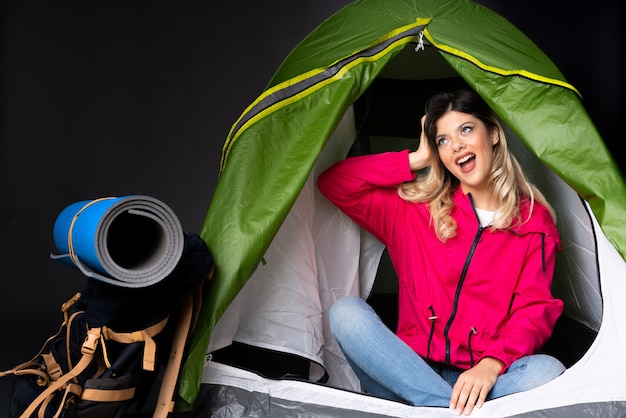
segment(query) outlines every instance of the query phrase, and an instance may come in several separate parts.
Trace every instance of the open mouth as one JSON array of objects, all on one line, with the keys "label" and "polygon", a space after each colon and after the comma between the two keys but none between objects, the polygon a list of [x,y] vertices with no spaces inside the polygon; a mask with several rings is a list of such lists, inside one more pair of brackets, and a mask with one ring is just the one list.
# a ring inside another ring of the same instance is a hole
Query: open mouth
[{"label": "open mouth", "polygon": [[464,171],[470,169],[472,167],[476,157],[475,154],[469,154],[462,157],[456,161],[457,165]]}]

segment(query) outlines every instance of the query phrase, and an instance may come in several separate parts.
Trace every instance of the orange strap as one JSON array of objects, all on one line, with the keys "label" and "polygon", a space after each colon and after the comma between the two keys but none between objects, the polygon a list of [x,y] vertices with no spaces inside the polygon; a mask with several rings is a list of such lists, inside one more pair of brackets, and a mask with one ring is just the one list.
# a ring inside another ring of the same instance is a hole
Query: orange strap
[{"label": "orange strap", "polygon": [[20,416],[20,418],[29,418],[45,400],[49,395],[62,388],[72,379],[82,373],[93,360],[93,356],[96,350],[99,339],[100,341],[101,328],[93,328],[88,331],[87,337],[81,348],[82,358],[75,367],[45,389],[29,406]]},{"label": "orange strap", "polygon": [[114,197],[104,197],[97,199],[93,200],[87,203],[79,210],[74,215],[68,228],[67,239],[68,250],[70,258],[75,265],[78,265],[77,260],[76,262],[77,257],[75,253],[73,239],[73,230],[76,222],[80,214],[86,209],[92,205],[101,201],[107,200],[114,199]]},{"label": "orange strap", "polygon": [[165,319],[154,325],[143,330],[127,333],[118,333],[106,327],[102,327],[102,334],[105,339],[127,344],[138,342],[144,342],[143,366],[143,370],[154,371],[155,366],[156,348],[156,344],[152,338],[164,329],[169,318],[167,316]]},{"label": "orange strap", "polygon": [[135,393],[135,389],[133,386],[132,388],[112,390],[100,389],[89,388],[85,388],[82,392],[80,399],[83,400],[98,402],[116,402],[129,400],[133,398]]},{"label": "orange strap", "polygon": [[38,412],[38,418],[45,418],[45,412],[50,402],[55,396],[55,394],[50,394],[42,403],[40,408]]},{"label": "orange strap", "polygon": [[162,381],[156,406],[153,418],[166,418],[169,413],[173,413],[175,404],[174,399],[174,395],[178,380],[178,376],[182,362],[185,346],[189,338],[191,331],[196,325],[202,303],[203,291],[203,284],[210,280],[214,273],[214,265],[203,281],[188,298],[184,301],[179,310],[179,315],[171,348],[169,357]]},{"label": "orange strap", "polygon": [[193,311],[193,295],[189,295],[180,308],[178,319],[168,361],[163,377],[153,418],[163,418],[167,417],[168,413],[173,412],[174,404],[173,397],[177,382],[178,375],[182,360],[185,345],[192,321]]},{"label": "orange strap", "polygon": [[[60,417],[64,410],[66,409],[68,401],[68,395],[72,394],[76,396],[80,396],[82,392],[82,387],[75,383],[69,383],[65,391],[57,409],[52,418],[56,418]],[[45,410],[47,406],[47,401],[42,406],[39,411],[39,418],[45,418]],[[70,397],[70,401],[74,400]]]}]

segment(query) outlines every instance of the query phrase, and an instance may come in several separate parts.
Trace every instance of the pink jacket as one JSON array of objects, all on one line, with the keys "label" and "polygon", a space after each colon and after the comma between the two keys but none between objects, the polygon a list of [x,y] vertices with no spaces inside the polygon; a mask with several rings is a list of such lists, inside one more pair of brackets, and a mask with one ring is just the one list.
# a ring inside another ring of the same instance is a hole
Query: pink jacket
[{"label": "pink jacket", "polygon": [[[460,188],[454,194],[455,207],[453,216],[457,222],[457,235],[444,243],[437,238],[430,220],[428,204],[404,201],[397,193],[397,185],[415,178],[408,165],[408,150],[350,158],[341,161],[321,174],[318,181],[320,192],[356,222],[386,244],[399,279],[399,317],[397,335],[425,359],[467,369],[486,356],[497,358],[505,363],[505,370],[517,359],[537,352],[548,339],[564,304],[550,294],[556,251],[562,249],[558,232],[546,208],[536,202],[531,219],[507,230],[492,231],[480,228],[469,196],[463,194]],[[529,205],[522,202],[521,219],[527,219]]]}]

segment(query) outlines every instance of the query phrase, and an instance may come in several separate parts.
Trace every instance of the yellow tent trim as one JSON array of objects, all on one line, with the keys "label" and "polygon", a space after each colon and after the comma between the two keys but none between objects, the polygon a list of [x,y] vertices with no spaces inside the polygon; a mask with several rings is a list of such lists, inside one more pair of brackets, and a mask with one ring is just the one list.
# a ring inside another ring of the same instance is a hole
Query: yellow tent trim
[{"label": "yellow tent trim", "polygon": [[[250,111],[259,103],[276,92],[289,88],[307,79],[317,76],[346,58],[338,59],[329,66],[325,68],[320,68],[312,70],[285,81],[274,86],[265,91],[250,105],[246,109],[232,127],[228,137],[232,139],[226,141],[222,150],[222,156],[220,164],[220,173],[224,170],[229,155],[233,145],[243,132],[250,126],[266,116],[307,96],[333,82],[340,80],[344,74],[356,66],[364,62],[368,62],[377,61],[380,57],[385,55],[391,50],[397,47],[414,41],[415,36],[410,36],[399,39],[392,43],[376,54],[371,56],[357,58],[341,68],[336,74],[298,93],[283,100],[278,101],[250,118],[247,122],[240,126],[236,133],[232,132],[246,114]],[[423,25],[431,20],[429,19],[417,19],[416,23],[401,27],[385,35],[363,50],[365,50],[382,43],[412,28]],[[360,50],[352,55],[360,54]]]},{"label": "yellow tent trim", "polygon": [[569,83],[560,80],[542,76],[523,69],[515,70],[506,70],[488,65],[482,62],[475,57],[465,52],[450,46],[436,42],[426,27],[424,30],[424,35],[432,45],[436,48],[467,60],[487,71],[506,76],[514,75],[518,75],[540,82],[557,85],[571,90],[580,96],[581,96],[577,89]]}]

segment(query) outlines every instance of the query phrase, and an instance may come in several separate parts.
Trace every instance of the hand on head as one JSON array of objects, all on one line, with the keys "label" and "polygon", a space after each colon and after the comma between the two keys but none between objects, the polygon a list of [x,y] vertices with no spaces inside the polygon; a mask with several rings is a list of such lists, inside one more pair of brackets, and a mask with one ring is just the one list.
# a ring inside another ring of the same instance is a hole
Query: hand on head
[{"label": "hand on head", "polygon": [[409,153],[409,159],[410,167],[412,171],[416,171],[425,168],[431,164],[432,151],[429,144],[425,133],[424,126],[426,115],[421,117],[421,133],[420,138],[419,145],[416,151]]}]

